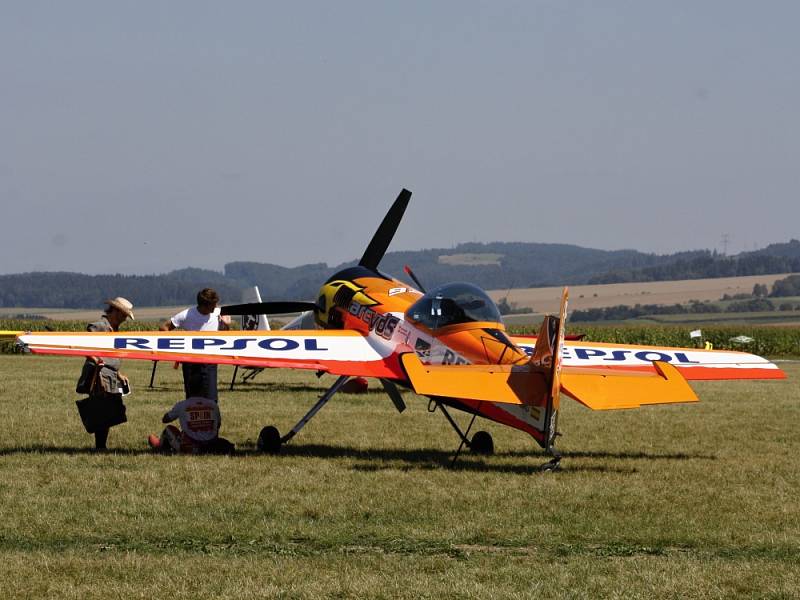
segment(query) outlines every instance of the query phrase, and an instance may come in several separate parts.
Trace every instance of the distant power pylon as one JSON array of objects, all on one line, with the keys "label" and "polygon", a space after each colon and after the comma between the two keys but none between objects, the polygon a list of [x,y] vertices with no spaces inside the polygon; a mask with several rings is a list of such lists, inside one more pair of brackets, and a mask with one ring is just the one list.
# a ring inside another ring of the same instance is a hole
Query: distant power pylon
[{"label": "distant power pylon", "polygon": [[728,248],[730,240],[730,235],[727,233],[723,233],[721,237],[722,254],[727,257],[728,252]]}]

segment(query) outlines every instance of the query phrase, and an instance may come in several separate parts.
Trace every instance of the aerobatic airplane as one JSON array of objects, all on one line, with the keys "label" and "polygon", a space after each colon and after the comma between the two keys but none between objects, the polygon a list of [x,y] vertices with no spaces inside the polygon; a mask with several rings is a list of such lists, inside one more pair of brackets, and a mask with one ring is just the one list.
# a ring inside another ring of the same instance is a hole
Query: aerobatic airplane
[{"label": "aerobatic airplane", "polygon": [[[398,386],[428,397],[430,411],[440,410],[462,441],[455,457],[464,445],[478,453],[492,453],[494,441],[485,430],[468,437],[477,416],[526,432],[553,458],[548,467],[557,467],[559,458],[554,446],[562,393],[594,410],[635,408],[641,405],[692,402],[698,399],[686,380],[713,379],[773,379],[786,377],[776,365],[756,355],[738,352],[595,343],[563,338],[568,295],[565,288],[559,315],[544,318],[538,336],[512,336],[506,331],[498,308],[485,292],[470,283],[450,283],[426,291],[408,266],[405,270],[414,286],[377,270],[405,211],[412,193],[404,189],[391,207],[357,265],[333,274],[322,286],[315,302],[261,302],[222,307],[223,315],[304,313],[284,330],[201,332],[31,333],[18,337],[33,353],[82,356],[95,355],[139,359],[307,369],[338,376],[336,380],[301,420],[282,437],[274,425],[262,428],[257,445],[264,451],[277,452],[353,377],[377,378],[398,410],[406,408]],[[464,431],[450,415],[451,408],[473,415],[468,427]]]}]

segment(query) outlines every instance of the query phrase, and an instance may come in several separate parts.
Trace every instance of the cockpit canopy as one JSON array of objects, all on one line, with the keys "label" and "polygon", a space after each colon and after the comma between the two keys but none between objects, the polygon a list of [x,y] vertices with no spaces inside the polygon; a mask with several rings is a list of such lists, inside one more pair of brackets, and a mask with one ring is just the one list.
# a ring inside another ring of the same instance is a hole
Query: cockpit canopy
[{"label": "cockpit canopy", "polygon": [[466,283],[449,283],[434,289],[425,294],[406,311],[406,318],[411,322],[423,325],[432,330],[451,325],[473,322],[488,322],[497,323],[502,321],[498,308],[485,292],[476,286]]}]

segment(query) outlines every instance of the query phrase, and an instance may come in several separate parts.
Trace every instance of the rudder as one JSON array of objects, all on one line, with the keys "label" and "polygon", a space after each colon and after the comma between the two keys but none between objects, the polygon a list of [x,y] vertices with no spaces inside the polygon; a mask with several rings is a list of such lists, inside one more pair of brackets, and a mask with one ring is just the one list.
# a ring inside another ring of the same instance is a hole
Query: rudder
[{"label": "rudder", "polygon": [[[544,373],[549,381],[549,388],[545,403],[545,416],[543,426],[545,452],[555,454],[554,443],[557,432],[558,416],[560,405],[560,381],[562,357],[562,349],[564,341],[566,316],[568,300],[568,288],[564,287],[558,317],[547,315],[542,322],[533,354],[530,361],[531,367]],[[541,410],[537,407],[531,407],[531,410]]]}]

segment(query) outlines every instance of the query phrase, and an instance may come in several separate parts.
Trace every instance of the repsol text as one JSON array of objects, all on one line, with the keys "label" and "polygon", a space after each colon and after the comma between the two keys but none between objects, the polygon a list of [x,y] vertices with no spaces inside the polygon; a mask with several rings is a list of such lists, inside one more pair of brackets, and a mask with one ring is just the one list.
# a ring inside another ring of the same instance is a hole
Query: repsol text
[{"label": "repsol text", "polygon": [[114,349],[165,350],[187,350],[202,351],[208,348],[215,348],[221,351],[239,351],[256,346],[264,350],[277,351],[290,351],[301,348],[306,351],[325,351],[329,348],[322,347],[318,338],[304,338],[300,339],[276,337],[263,338],[249,337],[233,338],[193,337],[162,337],[156,338],[134,337],[115,337],[114,342]]}]

